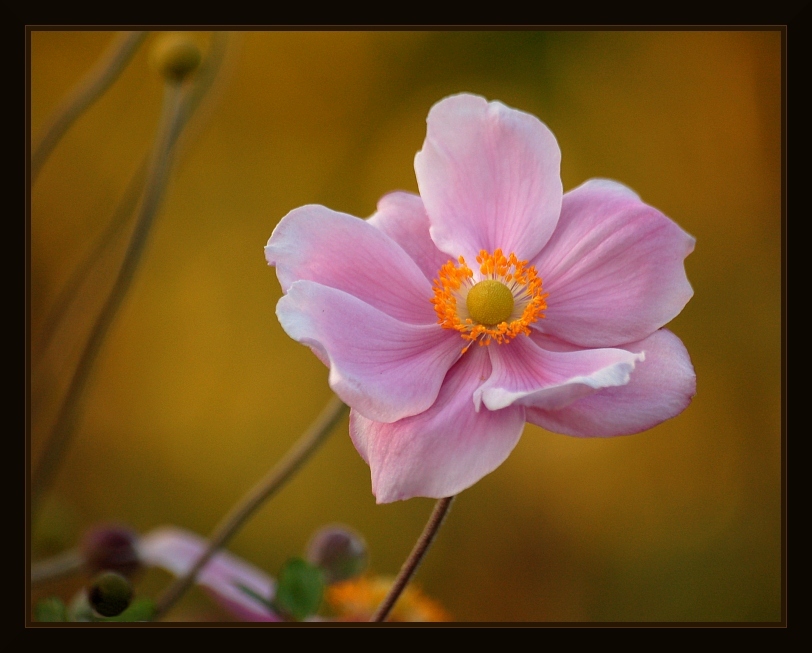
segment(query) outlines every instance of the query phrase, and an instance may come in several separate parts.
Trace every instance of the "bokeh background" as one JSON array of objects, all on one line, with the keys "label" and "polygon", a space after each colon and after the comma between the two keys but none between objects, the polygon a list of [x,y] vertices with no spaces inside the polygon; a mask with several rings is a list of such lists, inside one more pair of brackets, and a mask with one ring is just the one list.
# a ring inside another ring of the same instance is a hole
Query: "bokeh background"
[{"label": "bokeh background", "polygon": [[[326,370],[308,349],[287,338],[273,312],[281,290],[261,251],[276,224],[290,209],[312,202],[366,218],[382,195],[394,189],[417,191],[413,168],[430,105],[447,95],[467,90],[532,113],[548,124],[560,143],[565,191],[595,176],[623,181],[698,239],[685,265],[696,296],[670,325],[690,351],[698,378],[697,396],[685,413],[645,433],[612,439],[574,439],[528,425],[519,444],[500,468],[460,495],[416,582],[460,621],[778,621],[781,607],[781,34],[777,31],[247,31],[233,34],[223,72],[183,143],[141,267],[98,361],[78,430],[31,541],[35,558],[75,545],[85,528],[100,521],[123,522],[143,532],[169,522],[207,535],[230,506],[281,457],[330,397]],[[32,351],[36,352],[45,317],[63,285],[105,228],[131,176],[152,144],[160,109],[162,80],[150,64],[151,35],[112,88],[78,120],[51,156],[30,193],[30,306]],[[305,469],[242,530],[229,548],[274,575],[288,557],[301,554],[311,532],[327,522],[344,522],[361,531],[369,542],[374,572],[395,574],[434,505],[427,498],[376,506],[367,467],[351,445],[345,420]],[[102,31],[32,31],[30,57],[31,124],[34,137],[59,101],[106,50],[115,34]],[[103,259],[56,339],[31,373],[31,452],[36,460],[92,317],[116,264],[113,256]],[[202,594],[193,591],[169,618],[225,619]],[[169,576],[146,577],[142,592],[159,592]],[[47,593],[72,592],[71,581],[42,589]],[[211,33],[189,33],[206,49]]]}]

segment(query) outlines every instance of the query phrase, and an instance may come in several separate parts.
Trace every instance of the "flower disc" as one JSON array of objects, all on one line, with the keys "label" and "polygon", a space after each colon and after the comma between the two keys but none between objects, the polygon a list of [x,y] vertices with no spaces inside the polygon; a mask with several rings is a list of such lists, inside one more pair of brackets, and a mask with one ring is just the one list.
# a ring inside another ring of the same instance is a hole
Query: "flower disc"
[{"label": "flower disc", "polygon": [[474,285],[469,292],[466,300],[466,304],[471,317],[475,321],[486,326],[493,326],[508,320],[512,313],[514,306],[513,294],[507,286],[499,281],[491,279],[485,279]]}]

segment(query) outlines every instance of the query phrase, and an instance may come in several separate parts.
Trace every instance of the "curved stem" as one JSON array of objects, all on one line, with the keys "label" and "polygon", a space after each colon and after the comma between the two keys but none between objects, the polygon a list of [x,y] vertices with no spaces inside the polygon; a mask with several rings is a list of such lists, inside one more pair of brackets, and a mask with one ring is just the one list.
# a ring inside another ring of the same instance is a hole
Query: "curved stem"
[{"label": "curved stem", "polygon": [[175,138],[176,123],[183,118],[183,107],[181,90],[178,85],[168,83],[166,87],[162,118],[158,133],[145,189],[133,233],[117,277],[88,338],[69,386],[52,431],[32,481],[32,512],[36,512],[43,493],[48,489],[74,429],[79,407],[95,361],[117,312],[131,284],[145,247],[169,174]]},{"label": "curved stem", "polygon": [[224,63],[231,38],[228,32],[215,32],[212,36],[210,46],[193,78],[191,87],[186,94],[184,101],[184,110],[185,114],[183,120],[178,123],[173,139],[179,139],[181,129],[184,131],[184,139],[188,138],[190,130],[186,128],[191,119],[192,115],[197,113],[204,99],[210,101],[212,96],[212,90],[215,80],[222,78],[220,73]]},{"label": "curved stem", "polygon": [[86,76],[69,96],[65,98],[48,122],[36,146],[32,148],[31,165],[31,184],[35,181],[48,156],[76,119],[107,90],[124,69],[147,35],[147,32],[126,32],[118,35],[104,56]]},{"label": "curved stem", "polygon": [[372,622],[381,622],[385,621],[400,596],[405,589],[434,540],[445,518],[454,499],[453,496],[438,500],[426,525],[407,559],[402,566],[389,593],[370,620]]},{"label": "curved stem", "polygon": [[[182,133],[215,81],[224,61],[229,39],[228,33],[215,33],[209,52],[190,85],[184,85],[185,91],[171,82],[166,85],[162,119],[151,157],[145,160],[131,181],[110,225],[87,259],[75,274],[59,298],[46,323],[45,345],[40,347],[41,357],[55,330],[98,257],[110,246],[137,202],[144,176],[147,180],[135,226],[115,282],[86,343],[34,479],[32,494],[32,504],[35,510],[40,497],[49,485],[71,435],[76,411],[95,358],[118,308],[128,289],[144,248],[151,224],[167,182],[173,156]],[[139,39],[132,47],[138,47]]]},{"label": "curved stem", "polygon": [[[136,206],[140,197],[151,158],[147,155],[131,178],[110,222],[85,258],[74,271],[68,281],[59,293],[44,321],[32,366],[36,368],[46,353],[58,328],[96,263],[110,247],[123,230]],[[194,77],[193,84],[185,94],[183,100],[182,117],[176,121],[170,139],[172,148],[213,84],[223,63],[228,42],[228,33],[216,33],[212,38],[212,44],[210,50]]]},{"label": "curved stem", "polygon": [[80,289],[90,275],[94,265],[111,246],[124,229],[140,197],[149,161],[145,159],[131,179],[115,211],[111,220],[86,257],[73,272],[57,296],[43,323],[37,349],[32,355],[32,368],[37,369],[41,363],[64,317],[78,295]]},{"label": "curved stem", "polygon": [[316,419],[277,465],[248,492],[226,515],[216,527],[209,539],[208,548],[185,575],[176,579],[158,600],[153,619],[157,620],[169,610],[193,584],[199,572],[220,549],[224,547],[254,512],[269,498],[287,482],[290,478],[323,442],[346,413],[347,407],[338,397],[334,396]]},{"label": "curved stem", "polygon": [[32,586],[47,581],[65,577],[72,575],[80,571],[83,567],[84,561],[78,549],[71,549],[60,554],[33,564],[31,568],[30,577]]}]

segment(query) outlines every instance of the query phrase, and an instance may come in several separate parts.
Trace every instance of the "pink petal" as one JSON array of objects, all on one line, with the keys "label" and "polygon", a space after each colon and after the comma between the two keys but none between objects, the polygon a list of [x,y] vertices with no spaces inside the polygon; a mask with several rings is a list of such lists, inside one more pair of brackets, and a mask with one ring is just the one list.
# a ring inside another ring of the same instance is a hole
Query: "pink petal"
[{"label": "pink petal", "polygon": [[475,393],[475,401],[482,401],[490,410],[497,410],[517,403],[522,405],[550,409],[558,409],[602,388],[624,385],[628,383],[636,362],[644,359],[644,354],[634,354],[622,349],[600,349],[569,351],[552,351],[541,348],[532,339],[525,336],[520,336],[507,344],[489,346],[493,371],[490,377]]},{"label": "pink petal", "polygon": [[469,487],[499,466],[514,448],[520,437],[525,420],[523,407],[516,406],[493,412],[483,408],[477,413],[472,398],[474,390],[490,372],[490,364],[484,348],[474,347],[449,371],[434,405],[423,413],[389,424],[372,421],[353,410],[350,421],[350,434],[358,451],[371,467],[373,493],[380,504],[417,496],[440,498],[454,495]]},{"label": "pink petal", "polygon": [[474,265],[476,256],[482,248],[490,252],[500,247],[506,255],[513,252],[521,259],[531,259],[539,252],[553,233],[561,207],[560,151],[554,136],[546,126],[533,116],[474,95],[461,94],[446,98],[433,106],[429,113],[427,134],[422,150],[415,156],[415,168],[419,189],[431,221],[431,236],[439,248],[453,257],[464,255],[469,265]]},{"label": "pink petal", "polygon": [[316,205],[308,205],[291,211],[276,227],[264,251],[269,264],[276,266],[279,280],[285,293],[294,281],[307,280],[344,291],[402,321],[418,324],[435,324],[438,319],[431,303],[433,295],[431,284],[408,254],[383,232],[361,219]]},{"label": "pink petal", "polygon": [[[265,605],[240,588],[242,586],[269,601],[273,599],[276,589],[275,581],[259,569],[225,551],[219,551],[199,573],[196,582],[207,589],[213,597],[236,616],[246,621],[274,622],[282,620]],[[186,574],[207,548],[207,541],[194,533],[179,528],[167,526],[153,530],[138,541],[139,557],[149,566],[162,568],[177,576]]]},{"label": "pink petal", "polygon": [[377,212],[366,221],[382,231],[399,245],[418,265],[429,280],[435,279],[441,266],[450,259],[449,255],[437,249],[429,234],[429,219],[421,199],[418,195],[399,191],[385,195],[378,203]]},{"label": "pink petal", "polygon": [[548,292],[546,318],[533,325],[538,329],[580,346],[616,346],[644,338],[675,317],[693,294],[684,269],[684,259],[694,248],[695,239],[659,211],[645,204],[630,190],[619,183],[607,180],[592,180],[565,194],[560,218],[555,233],[533,263],[543,281],[544,290]]},{"label": "pink petal", "polygon": [[637,365],[627,385],[602,389],[559,410],[527,409],[527,420],[553,432],[582,437],[603,437],[636,433],[646,430],[681,413],[689,404],[696,391],[696,377],[687,350],[678,337],[666,329],[661,329],[644,340],[622,347],[632,352],[645,352],[645,361]]},{"label": "pink petal", "polygon": [[277,317],[290,337],[311,347],[330,368],[329,384],[342,400],[368,418],[383,422],[392,422],[424,411],[434,403],[446,373],[461,354],[462,342],[457,332],[442,329],[438,324],[418,325],[402,322],[345,292],[309,281],[298,281],[293,283],[277,305]]}]

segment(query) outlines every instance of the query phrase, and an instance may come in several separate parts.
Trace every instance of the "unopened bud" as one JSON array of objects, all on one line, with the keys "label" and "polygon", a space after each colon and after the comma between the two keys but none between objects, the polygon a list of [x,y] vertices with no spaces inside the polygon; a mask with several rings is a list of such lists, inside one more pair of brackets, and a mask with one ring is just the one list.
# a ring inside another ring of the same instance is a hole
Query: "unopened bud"
[{"label": "unopened bud", "polygon": [[346,526],[340,525],[331,525],[321,529],[313,535],[308,545],[306,555],[307,559],[312,565],[320,567],[324,572],[327,582],[331,584],[357,576],[365,569],[368,561],[368,554],[366,542],[360,534]]},{"label": "unopened bud", "polygon": [[88,602],[97,613],[105,617],[113,617],[119,615],[130,605],[133,595],[133,588],[129,581],[122,575],[108,570],[96,576],[88,590]]},{"label": "unopened bud", "polygon": [[93,574],[103,571],[115,571],[126,576],[132,575],[140,566],[136,545],[138,535],[135,532],[123,526],[109,524],[94,527],[85,534],[80,546],[88,571]]},{"label": "unopened bud", "polygon": [[152,59],[155,66],[166,79],[177,82],[183,80],[197,69],[202,59],[201,51],[193,40],[182,34],[165,34],[159,38],[152,51]]}]

